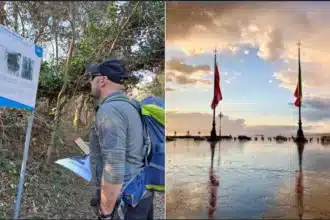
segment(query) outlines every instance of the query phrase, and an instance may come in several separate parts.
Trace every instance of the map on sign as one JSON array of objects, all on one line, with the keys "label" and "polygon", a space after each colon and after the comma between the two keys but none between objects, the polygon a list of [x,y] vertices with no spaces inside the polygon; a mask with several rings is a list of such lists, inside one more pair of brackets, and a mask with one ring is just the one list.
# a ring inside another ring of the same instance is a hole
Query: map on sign
[{"label": "map on sign", "polygon": [[30,110],[34,109],[35,105],[38,86],[39,74],[43,50],[43,49],[32,42],[22,37],[1,25],[0,26],[0,107],[18,108],[22,108]]}]

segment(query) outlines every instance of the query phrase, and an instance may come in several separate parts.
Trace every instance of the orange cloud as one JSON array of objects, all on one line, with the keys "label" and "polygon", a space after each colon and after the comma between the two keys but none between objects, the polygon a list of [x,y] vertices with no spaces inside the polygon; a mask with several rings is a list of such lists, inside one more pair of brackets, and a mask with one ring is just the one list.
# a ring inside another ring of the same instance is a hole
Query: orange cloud
[{"label": "orange cloud", "polygon": [[[295,88],[297,76],[297,42],[302,41],[302,65],[304,88],[305,96],[319,95],[330,96],[330,90],[328,90],[330,82],[330,44],[327,43],[330,38],[330,28],[328,28],[330,21],[330,2],[294,2],[167,2],[166,44],[178,48],[184,48],[184,50],[195,54],[199,51],[213,52],[215,45],[220,51],[228,50],[234,52],[247,45],[257,48],[259,57],[265,60],[283,60],[285,64],[282,70],[277,73],[275,78],[279,81],[280,85],[291,90]],[[288,71],[288,66],[293,71]]]},{"label": "orange cloud", "polygon": [[203,86],[207,86],[211,85],[211,81],[200,78],[204,75],[205,75],[209,74],[210,68],[208,65],[200,65],[198,66],[188,65],[179,60],[173,59],[166,62],[166,78],[167,82],[174,82],[182,85],[189,84]]}]

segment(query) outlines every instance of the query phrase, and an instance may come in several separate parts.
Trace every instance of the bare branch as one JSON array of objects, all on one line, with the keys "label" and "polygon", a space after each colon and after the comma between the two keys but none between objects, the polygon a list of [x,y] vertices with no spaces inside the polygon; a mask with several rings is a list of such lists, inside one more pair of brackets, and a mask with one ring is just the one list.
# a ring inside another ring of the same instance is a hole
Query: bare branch
[{"label": "bare branch", "polygon": [[[129,16],[126,20],[121,26],[121,28],[118,32],[116,36],[112,42],[112,43],[108,52],[108,54],[111,54],[114,48],[115,47],[118,40],[121,36],[122,32],[123,32],[130,21],[131,18],[134,14],[137,8],[137,7],[140,3],[141,2],[137,2],[134,7],[131,14]],[[99,54],[97,57],[100,58],[103,54],[104,48],[106,48],[104,44],[110,43],[108,39],[105,40],[100,45],[100,46],[95,49],[92,53],[92,57],[94,55],[96,51],[100,48],[103,49]]]}]

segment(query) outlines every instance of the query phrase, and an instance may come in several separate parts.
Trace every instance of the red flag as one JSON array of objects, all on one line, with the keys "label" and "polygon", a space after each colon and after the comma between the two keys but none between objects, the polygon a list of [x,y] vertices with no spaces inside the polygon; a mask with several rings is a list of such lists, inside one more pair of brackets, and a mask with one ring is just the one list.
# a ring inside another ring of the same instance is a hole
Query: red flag
[{"label": "red flag", "polygon": [[296,99],[295,103],[294,103],[296,107],[300,107],[301,105],[301,97],[302,99],[301,94],[301,90],[299,84],[298,82],[298,84],[295,91],[294,95],[296,98]]},{"label": "red flag", "polygon": [[222,99],[222,94],[220,88],[220,77],[218,69],[218,68],[215,60],[215,65],[214,82],[214,95],[213,100],[211,106],[212,109],[214,109]]}]

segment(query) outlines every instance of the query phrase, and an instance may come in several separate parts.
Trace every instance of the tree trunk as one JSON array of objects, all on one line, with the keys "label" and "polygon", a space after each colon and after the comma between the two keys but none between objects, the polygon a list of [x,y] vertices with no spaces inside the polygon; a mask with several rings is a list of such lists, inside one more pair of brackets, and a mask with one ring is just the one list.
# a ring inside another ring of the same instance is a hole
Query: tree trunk
[{"label": "tree trunk", "polygon": [[52,105],[53,101],[53,96],[49,96],[48,99],[48,107],[47,112],[49,113],[51,110]]},{"label": "tree trunk", "polygon": [[85,119],[85,124],[88,125],[89,125],[90,120],[91,122],[90,111],[90,106],[88,102],[89,102],[89,98],[88,96],[85,100],[85,105],[84,103],[85,107],[85,112],[86,110]]},{"label": "tree trunk", "polygon": [[14,29],[17,34],[18,32],[18,13],[19,9],[17,4],[19,3],[15,2],[12,2],[14,3],[13,8],[14,6]]},{"label": "tree trunk", "polygon": [[55,21],[55,48],[56,64],[56,70],[58,73],[59,67],[58,69],[59,65],[58,52],[58,24],[57,22],[59,21]]},{"label": "tree trunk", "polygon": [[5,12],[4,8],[5,2],[4,1],[0,1],[0,24],[5,25],[4,23],[5,21]]},{"label": "tree trunk", "polygon": [[[63,80],[63,85],[61,90],[59,94],[58,93],[54,122],[54,130],[52,133],[51,142],[48,148],[47,152],[46,165],[49,165],[51,161],[51,157],[54,147],[56,150],[58,142],[58,138],[57,134],[59,133],[60,117],[60,115],[63,105],[64,107],[63,101],[61,104],[61,100],[67,87],[68,83],[68,76],[70,68],[70,64],[72,57],[75,41],[75,39],[73,38],[70,45],[68,53],[66,65],[66,69]],[[66,102],[65,100],[64,103]]]},{"label": "tree trunk", "polygon": [[21,22],[22,30],[22,37],[26,38],[25,37],[25,25],[24,20],[20,12],[19,11],[18,9],[18,14]]},{"label": "tree trunk", "polygon": [[[58,137],[56,134],[59,133],[60,122],[61,116],[61,111],[65,104],[67,100],[64,96],[64,94],[67,88],[68,84],[68,77],[71,65],[71,63],[75,42],[76,37],[75,36],[75,18],[74,7],[73,3],[69,3],[69,7],[71,15],[71,21],[70,21],[72,29],[72,37],[67,56],[65,72],[64,73],[63,80],[63,84],[61,90],[58,95],[57,99],[54,122],[54,127],[55,125],[52,135],[51,142],[48,148],[47,152],[46,165],[49,165],[51,161],[51,157],[53,149],[57,149]],[[65,100],[61,103],[62,96]]]},{"label": "tree trunk", "polygon": [[78,98],[78,105],[76,105],[76,109],[75,111],[73,123],[75,130],[76,132],[77,130],[81,125],[81,113],[84,106],[84,102],[85,98],[83,94]]},{"label": "tree trunk", "polygon": [[90,109],[89,101],[90,97],[88,96],[90,95],[86,96],[84,103],[84,109],[83,107],[84,116],[85,121],[84,119],[84,125],[88,125],[89,123],[89,111],[93,111]]}]

